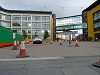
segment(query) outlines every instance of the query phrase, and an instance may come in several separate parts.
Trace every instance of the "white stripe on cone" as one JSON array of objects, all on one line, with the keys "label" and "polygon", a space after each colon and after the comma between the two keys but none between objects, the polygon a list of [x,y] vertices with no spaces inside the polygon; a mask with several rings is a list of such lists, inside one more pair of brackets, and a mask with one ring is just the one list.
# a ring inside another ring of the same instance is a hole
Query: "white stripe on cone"
[{"label": "white stripe on cone", "polygon": [[76,39],[76,43],[78,43],[78,41]]},{"label": "white stripe on cone", "polygon": [[17,41],[17,44],[19,44],[19,41]]},{"label": "white stripe on cone", "polygon": [[14,45],[16,45],[16,39],[14,42]]},{"label": "white stripe on cone", "polygon": [[61,40],[58,41],[61,43]]},{"label": "white stripe on cone", "polygon": [[25,41],[21,41],[21,49],[25,49]]}]

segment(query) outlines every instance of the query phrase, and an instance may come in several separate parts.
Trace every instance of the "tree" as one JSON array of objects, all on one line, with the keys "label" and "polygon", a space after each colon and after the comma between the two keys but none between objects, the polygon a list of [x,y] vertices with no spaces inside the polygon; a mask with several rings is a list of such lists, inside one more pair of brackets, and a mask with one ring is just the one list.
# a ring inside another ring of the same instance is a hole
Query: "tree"
[{"label": "tree", "polygon": [[35,35],[33,36],[37,37],[38,36],[36,32],[35,31]]},{"label": "tree", "polygon": [[44,39],[46,39],[50,36],[47,30],[45,30],[44,35]]},{"label": "tree", "polygon": [[27,37],[26,32],[24,30],[22,37],[23,35],[26,40]]}]

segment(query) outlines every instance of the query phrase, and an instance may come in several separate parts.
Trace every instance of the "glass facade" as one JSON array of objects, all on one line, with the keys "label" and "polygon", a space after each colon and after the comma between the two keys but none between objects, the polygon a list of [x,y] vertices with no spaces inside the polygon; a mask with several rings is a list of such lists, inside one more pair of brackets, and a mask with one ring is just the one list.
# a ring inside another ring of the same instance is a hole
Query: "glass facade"
[{"label": "glass facade", "polygon": [[9,22],[0,21],[0,25],[6,27],[10,27],[11,23]]},{"label": "glass facade", "polygon": [[94,18],[94,31],[96,31],[100,30],[100,10],[98,11],[93,14]]},{"label": "glass facade", "polygon": [[22,27],[31,27],[31,22],[22,22]]},{"label": "glass facade", "polygon": [[41,34],[41,29],[37,28],[33,29],[32,30],[32,34],[35,34],[36,31],[37,34]]},{"label": "glass facade", "polygon": [[31,20],[31,16],[22,16],[22,20]]},{"label": "glass facade", "polygon": [[12,20],[21,20],[21,16],[20,15],[18,16],[14,15],[13,17],[12,15]]},{"label": "glass facade", "polygon": [[29,28],[22,28],[22,33],[26,32],[26,34],[31,34],[31,29]]},{"label": "glass facade", "polygon": [[42,16],[42,21],[50,21],[50,16]]},{"label": "glass facade", "polygon": [[3,14],[0,14],[0,19],[5,20],[11,20],[11,16]]},{"label": "glass facade", "polygon": [[13,32],[16,33],[21,34],[21,28],[12,28]]},{"label": "glass facade", "polygon": [[32,20],[35,21],[40,21],[41,19],[41,17],[39,16],[32,16]]},{"label": "glass facade", "polygon": [[69,17],[60,18],[56,19],[56,26],[71,25],[74,24],[78,24],[82,23],[82,16],[80,15],[76,16],[78,15]]},{"label": "glass facade", "polygon": [[26,33],[28,37],[29,38],[34,37],[35,33],[39,36],[36,37],[43,38],[44,36],[44,31],[47,30],[50,34],[50,16],[46,15],[47,16],[34,15],[32,14],[28,15],[20,14],[22,15],[18,14],[17,15],[15,14],[14,14],[11,16],[12,15],[8,16],[10,15],[0,14],[0,24],[1,26],[8,27],[12,29],[14,33],[23,34],[23,32],[27,32]]},{"label": "glass facade", "polygon": [[42,28],[49,28],[50,27],[50,23],[48,22],[42,22]]},{"label": "glass facade", "polygon": [[33,28],[36,27],[40,28],[41,24],[40,22],[33,22],[32,25]]},{"label": "glass facade", "polygon": [[21,22],[14,22],[13,20],[12,25],[14,27],[21,27]]},{"label": "glass facade", "polygon": [[80,24],[76,24],[70,25],[60,26],[56,26],[56,30],[59,31],[67,30],[71,30],[76,29],[74,30],[78,29],[87,28],[87,24],[86,23],[82,23]]}]

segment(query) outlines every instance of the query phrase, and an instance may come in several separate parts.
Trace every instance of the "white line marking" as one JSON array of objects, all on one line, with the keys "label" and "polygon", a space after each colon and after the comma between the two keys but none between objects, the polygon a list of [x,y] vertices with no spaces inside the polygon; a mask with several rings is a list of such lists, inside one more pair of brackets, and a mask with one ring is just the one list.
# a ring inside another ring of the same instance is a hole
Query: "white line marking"
[{"label": "white line marking", "polygon": [[41,60],[54,59],[64,59],[64,57],[41,57],[39,58],[18,58],[12,59],[6,58],[8,59],[0,59],[0,61],[11,61],[24,60]]}]

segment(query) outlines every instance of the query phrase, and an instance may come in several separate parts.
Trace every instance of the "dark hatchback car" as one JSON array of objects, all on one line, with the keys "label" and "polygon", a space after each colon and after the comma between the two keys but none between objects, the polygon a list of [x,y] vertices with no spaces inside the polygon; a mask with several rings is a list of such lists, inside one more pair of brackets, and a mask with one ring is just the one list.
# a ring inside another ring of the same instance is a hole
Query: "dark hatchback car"
[{"label": "dark hatchback car", "polygon": [[42,44],[42,39],[36,38],[33,40],[33,44]]}]

